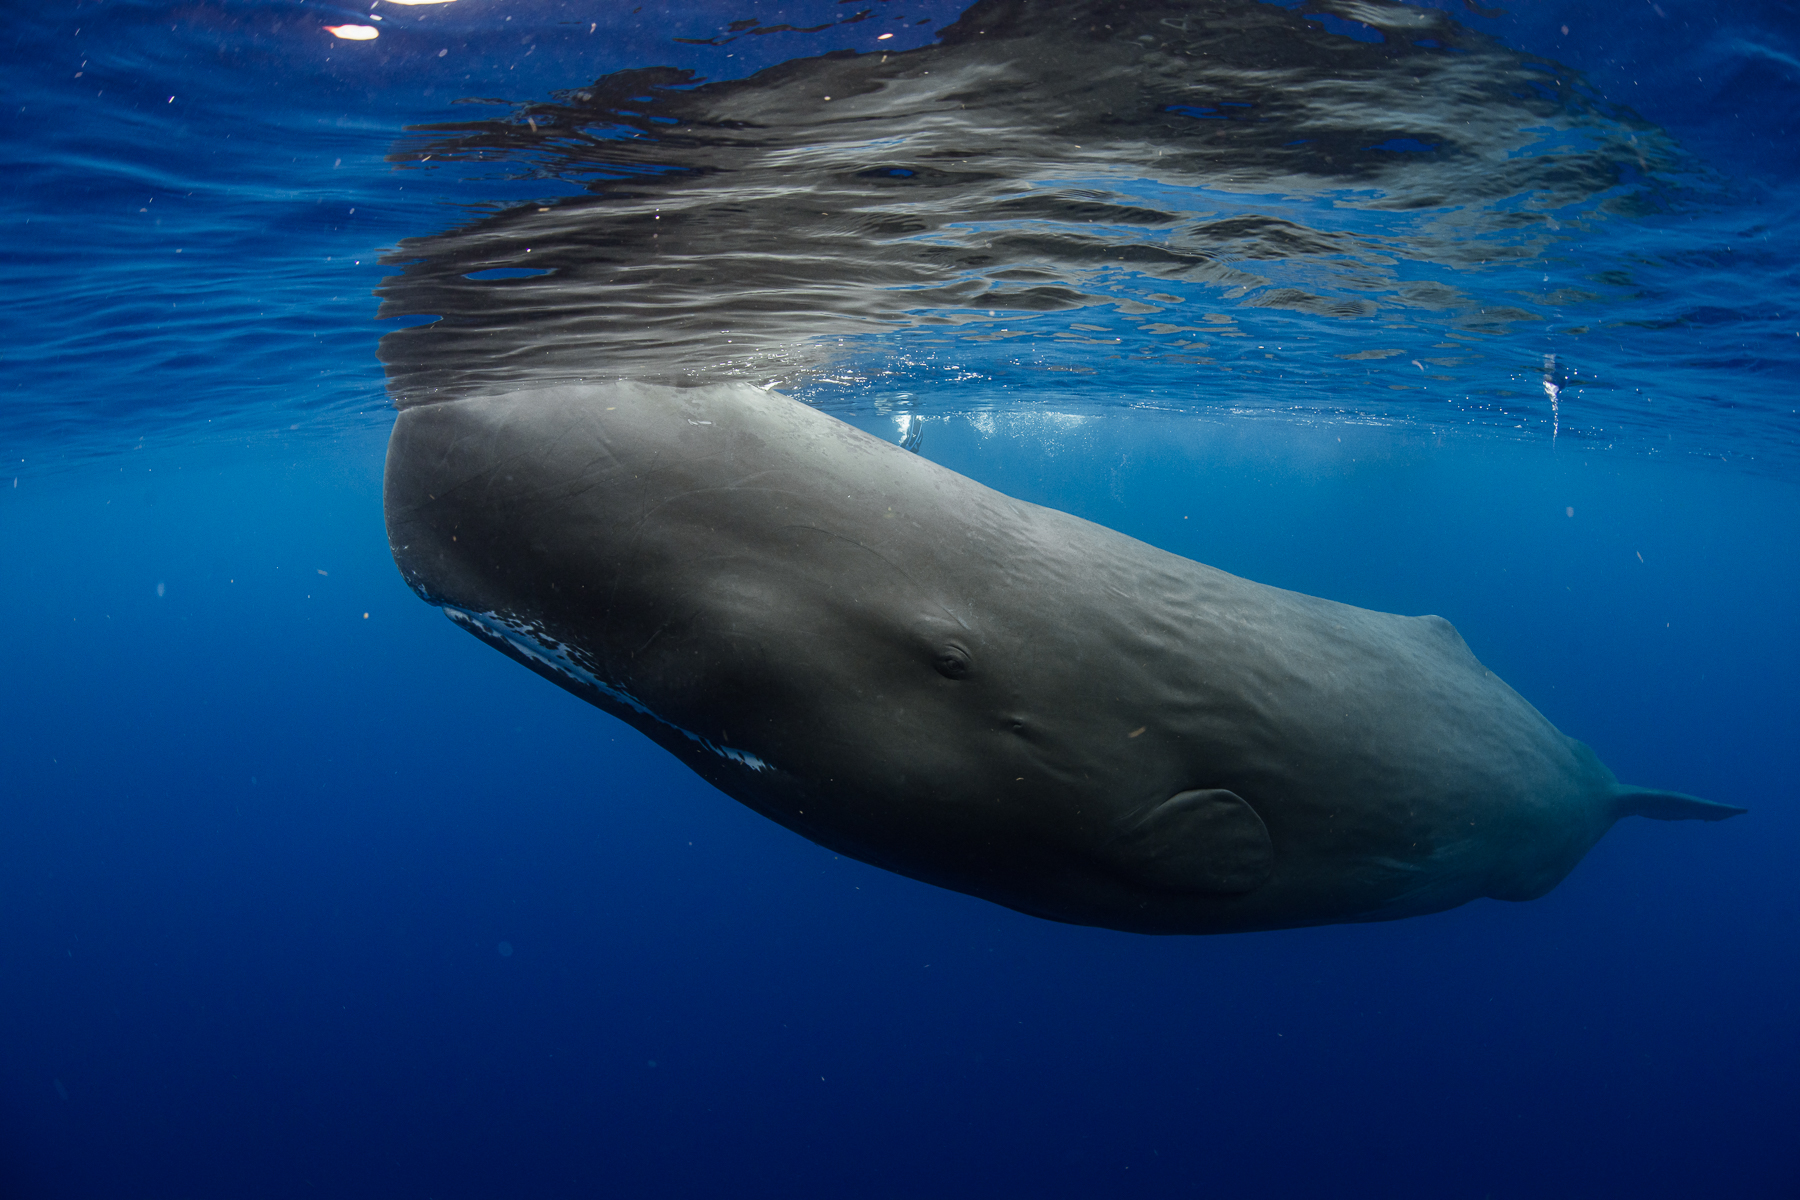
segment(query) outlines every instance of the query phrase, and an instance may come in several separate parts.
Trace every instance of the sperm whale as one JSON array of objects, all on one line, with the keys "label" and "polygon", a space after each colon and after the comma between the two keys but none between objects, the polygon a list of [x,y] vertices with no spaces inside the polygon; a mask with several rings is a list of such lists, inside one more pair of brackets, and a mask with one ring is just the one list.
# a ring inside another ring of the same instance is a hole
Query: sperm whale
[{"label": "sperm whale", "polygon": [[1057,510],[1014,499],[776,392],[739,382],[683,388],[628,382],[518,390],[403,409],[389,442],[384,501],[393,554],[409,584],[475,636],[644,732],[729,796],[823,846],[914,878],[1055,920],[1149,933],[1227,932],[1415,916],[1485,897],[1525,901],[1552,889],[1620,817],[1719,820],[1744,809],[1619,783],[1588,747],[1566,736],[1479,662],[1447,620],[1375,612],[1247,581]]}]

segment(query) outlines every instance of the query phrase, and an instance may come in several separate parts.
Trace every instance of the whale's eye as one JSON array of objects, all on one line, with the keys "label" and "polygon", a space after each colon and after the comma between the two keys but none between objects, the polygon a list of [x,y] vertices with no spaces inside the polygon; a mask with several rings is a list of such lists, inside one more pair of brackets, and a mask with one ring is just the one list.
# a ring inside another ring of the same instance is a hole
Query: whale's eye
[{"label": "whale's eye", "polygon": [[955,680],[965,678],[971,669],[971,662],[968,654],[961,646],[949,645],[938,650],[933,660],[933,665],[937,672],[947,678]]}]

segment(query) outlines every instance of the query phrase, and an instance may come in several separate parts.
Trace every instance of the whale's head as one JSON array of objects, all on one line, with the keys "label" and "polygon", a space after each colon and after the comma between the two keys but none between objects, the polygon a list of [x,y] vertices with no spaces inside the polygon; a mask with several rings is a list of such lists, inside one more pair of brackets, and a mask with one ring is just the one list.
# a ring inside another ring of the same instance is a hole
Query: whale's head
[{"label": "whale's head", "polygon": [[[785,398],[743,385],[686,389],[615,383],[460,400],[404,409],[390,443],[385,503],[394,556],[411,585],[474,635],[641,728],[725,790],[811,838],[879,863],[1016,903],[1060,875],[1106,889],[1118,855],[1142,854],[1162,821],[1235,821],[1266,843],[1259,818],[1218,798],[1165,808],[1172,797],[1216,784],[1166,737],[1159,669],[1123,641],[1130,597],[1106,584],[1108,543],[1087,523],[1013,500]],[[1242,891],[1267,865],[1206,876]]]}]

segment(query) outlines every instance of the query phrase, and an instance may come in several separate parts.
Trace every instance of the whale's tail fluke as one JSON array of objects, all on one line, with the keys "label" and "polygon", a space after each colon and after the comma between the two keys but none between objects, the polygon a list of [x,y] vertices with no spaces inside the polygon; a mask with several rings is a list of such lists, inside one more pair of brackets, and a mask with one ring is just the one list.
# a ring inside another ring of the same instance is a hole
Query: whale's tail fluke
[{"label": "whale's tail fluke", "polygon": [[1694,820],[1717,821],[1748,812],[1745,808],[1709,801],[1678,793],[1639,788],[1626,785],[1614,785],[1613,804],[1616,817],[1640,816],[1661,820]]}]

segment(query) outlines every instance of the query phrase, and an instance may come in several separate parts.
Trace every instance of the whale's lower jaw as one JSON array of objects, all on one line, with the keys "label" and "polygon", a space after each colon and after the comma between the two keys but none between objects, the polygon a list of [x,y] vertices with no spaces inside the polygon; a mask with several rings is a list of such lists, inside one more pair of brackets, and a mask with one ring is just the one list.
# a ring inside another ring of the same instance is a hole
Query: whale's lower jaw
[{"label": "whale's lower jaw", "polygon": [[707,752],[757,772],[769,771],[770,765],[752,753],[718,743],[662,717],[624,688],[604,681],[573,648],[562,643],[530,621],[493,612],[475,613],[447,603],[441,607],[453,623],[598,706],[627,709],[673,731]]}]

